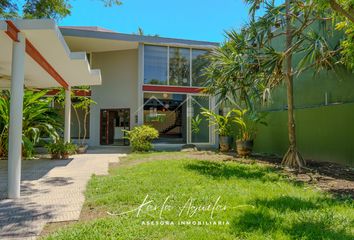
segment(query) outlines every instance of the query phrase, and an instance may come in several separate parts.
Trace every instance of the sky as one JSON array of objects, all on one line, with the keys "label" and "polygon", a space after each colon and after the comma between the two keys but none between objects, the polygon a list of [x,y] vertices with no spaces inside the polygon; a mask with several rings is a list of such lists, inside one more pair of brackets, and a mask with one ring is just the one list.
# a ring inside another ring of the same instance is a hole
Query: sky
[{"label": "sky", "polygon": [[224,34],[225,30],[236,29],[240,29],[246,22],[248,18],[248,9],[243,0],[140,0],[123,0],[123,5],[115,7],[105,7],[100,0],[71,0],[72,11],[71,15],[58,22],[60,26],[97,26],[123,33],[130,33],[137,32],[138,26],[144,30],[144,34],[157,34],[162,37],[166,37],[208,41],[221,42],[225,39]]}]

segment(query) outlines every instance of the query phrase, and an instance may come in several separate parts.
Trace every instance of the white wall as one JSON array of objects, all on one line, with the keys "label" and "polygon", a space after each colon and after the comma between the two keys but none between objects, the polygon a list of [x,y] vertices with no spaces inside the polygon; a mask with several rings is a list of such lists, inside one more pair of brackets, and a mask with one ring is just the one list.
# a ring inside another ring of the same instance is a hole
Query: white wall
[{"label": "white wall", "polygon": [[137,92],[138,88],[138,49],[132,49],[134,50],[115,51],[111,52],[95,53],[92,54],[92,68],[97,68],[101,70],[102,80],[102,86],[92,86],[92,99],[98,103],[92,106],[90,114],[90,137],[89,144],[92,146],[98,146],[100,139],[100,109],[130,108],[130,123],[132,128],[135,124],[138,106],[138,96]]}]

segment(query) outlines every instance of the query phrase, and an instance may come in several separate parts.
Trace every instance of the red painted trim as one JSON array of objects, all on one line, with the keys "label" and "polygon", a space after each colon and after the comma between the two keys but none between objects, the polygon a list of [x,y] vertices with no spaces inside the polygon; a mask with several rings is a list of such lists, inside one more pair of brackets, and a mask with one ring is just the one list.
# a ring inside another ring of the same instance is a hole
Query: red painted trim
[{"label": "red painted trim", "polygon": [[[60,75],[48,62],[33,45],[28,39],[25,40],[26,46],[26,53],[35,61],[51,76],[63,87],[67,90],[69,85],[67,83]],[[7,31],[5,31],[8,36],[14,41],[18,42],[19,41],[18,36],[18,34],[20,31],[11,20],[6,20],[7,26]]]},{"label": "red painted trim", "polygon": [[187,87],[169,86],[157,86],[147,85],[143,85],[143,91],[149,91],[164,92],[168,92],[187,93],[199,93],[203,91],[204,89],[205,88],[193,87]]},{"label": "red painted trim", "polygon": [[14,41],[19,42],[18,35],[18,34],[20,31],[15,25],[12,21],[8,20],[4,21],[7,23],[7,31],[4,32]]},{"label": "red painted trim", "polygon": [[[73,89],[72,92],[73,92],[75,96],[91,96],[91,90],[85,90],[77,89]],[[49,91],[48,90],[47,95],[51,95],[50,96],[58,94],[61,91],[57,89],[54,89]]]},{"label": "red painted trim", "polygon": [[77,96],[91,96],[91,90],[73,90],[73,91],[76,97]]},{"label": "red painted trim", "polygon": [[106,120],[107,118],[106,123],[106,145],[110,144],[109,143],[109,112],[107,109],[106,116]]},{"label": "red painted trim", "polygon": [[100,145],[104,145],[102,143],[102,135],[103,137],[102,130],[103,132],[102,127],[102,113],[103,115],[102,110],[101,108],[100,113]]},{"label": "red painted trim", "polygon": [[63,87],[66,89],[68,89],[68,84],[60,75],[48,62],[33,45],[27,38],[26,40],[26,53],[35,61],[51,76]]}]

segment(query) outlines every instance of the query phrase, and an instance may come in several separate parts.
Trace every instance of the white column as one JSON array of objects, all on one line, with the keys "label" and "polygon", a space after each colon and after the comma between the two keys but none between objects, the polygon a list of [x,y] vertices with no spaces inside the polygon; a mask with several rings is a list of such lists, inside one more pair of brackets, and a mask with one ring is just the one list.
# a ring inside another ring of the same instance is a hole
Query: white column
[{"label": "white column", "polygon": [[64,142],[70,142],[70,133],[71,115],[71,89],[70,85],[66,91],[65,89],[65,112],[64,129]]},{"label": "white column", "polygon": [[10,110],[9,136],[8,159],[8,198],[20,198],[21,165],[22,149],[22,129],[23,107],[24,84],[24,80],[25,48],[25,37],[22,33],[18,33],[18,38],[19,42],[13,42],[12,59],[12,73],[11,87]]},{"label": "white column", "polygon": [[142,90],[144,79],[144,47],[143,43],[139,43],[138,52],[138,92],[137,90],[138,95],[137,118],[138,118],[137,125],[142,125],[143,123],[143,118],[144,106],[143,108],[144,103],[143,90]]}]

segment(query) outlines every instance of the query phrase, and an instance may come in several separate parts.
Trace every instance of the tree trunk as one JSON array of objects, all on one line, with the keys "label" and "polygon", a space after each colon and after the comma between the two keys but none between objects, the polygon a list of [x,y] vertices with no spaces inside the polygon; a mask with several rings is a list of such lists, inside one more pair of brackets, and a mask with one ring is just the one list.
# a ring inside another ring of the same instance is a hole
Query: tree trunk
[{"label": "tree trunk", "polygon": [[82,144],[80,145],[84,146],[85,144],[86,137],[87,133],[87,128],[86,123],[87,121],[88,111],[89,110],[85,109],[84,122],[83,120],[84,134],[82,140]]},{"label": "tree trunk", "polygon": [[80,145],[81,139],[80,141],[81,137],[81,125],[79,115],[77,110],[73,105],[73,107],[77,121],[78,125],[78,142]]},{"label": "tree trunk", "polygon": [[[285,78],[287,85],[287,93],[288,115],[288,131],[289,143],[290,145],[288,150],[284,156],[282,162],[282,164],[293,168],[297,167],[302,168],[305,164],[305,163],[299,152],[297,150],[296,136],[296,132],[294,116],[294,108],[293,85],[292,60],[292,53],[290,50],[285,57]],[[291,0],[286,0],[286,51],[292,47],[293,35],[293,31],[290,14]]]},{"label": "tree trunk", "polygon": [[341,14],[347,18],[352,22],[354,22],[354,11],[352,9],[348,11],[347,11],[343,8],[342,8],[340,4],[339,4],[334,0],[329,0],[329,3],[332,9],[337,12]]}]

